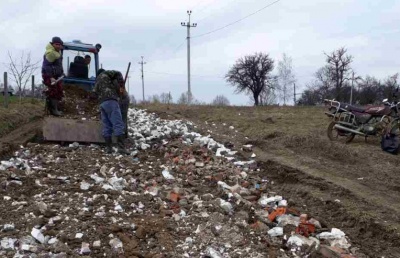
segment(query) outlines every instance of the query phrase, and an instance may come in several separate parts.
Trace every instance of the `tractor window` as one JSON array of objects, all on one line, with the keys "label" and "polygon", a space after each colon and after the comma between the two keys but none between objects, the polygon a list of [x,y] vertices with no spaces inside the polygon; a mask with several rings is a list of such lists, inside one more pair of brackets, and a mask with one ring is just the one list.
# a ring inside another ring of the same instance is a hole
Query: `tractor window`
[{"label": "tractor window", "polygon": [[95,79],[95,58],[93,53],[87,52],[78,51],[64,50],[63,53],[63,62],[64,70],[65,74],[69,77],[83,79]]}]

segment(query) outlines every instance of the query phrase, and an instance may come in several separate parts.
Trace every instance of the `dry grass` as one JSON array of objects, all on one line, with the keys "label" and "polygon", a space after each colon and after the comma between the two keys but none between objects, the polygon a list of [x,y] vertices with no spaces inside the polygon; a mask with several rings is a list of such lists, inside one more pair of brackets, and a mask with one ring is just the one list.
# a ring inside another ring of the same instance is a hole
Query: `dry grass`
[{"label": "dry grass", "polygon": [[320,107],[225,107],[203,106],[166,105],[151,105],[142,107],[152,112],[173,114],[178,118],[189,118],[193,120],[213,122],[218,124],[225,123],[233,126],[245,135],[254,140],[268,139],[277,137],[281,137],[285,135],[296,135],[300,136],[310,134],[311,131],[317,135],[325,134],[327,125],[328,118],[324,114],[324,109]]},{"label": "dry grass", "polygon": [[327,136],[327,129],[330,119],[323,113],[327,110],[323,107],[280,107],[276,106],[258,107],[225,107],[203,106],[169,105],[147,105],[140,107],[146,109],[151,112],[155,112],[166,118],[188,119],[199,124],[204,124],[205,121],[219,125],[226,124],[228,126],[233,126],[244,136],[248,137],[248,141],[257,143],[257,145],[266,146],[270,150],[277,150],[278,155],[290,155],[294,152],[298,155],[304,155],[309,157],[318,159],[322,157],[328,161],[346,164],[356,164],[364,161],[360,158],[367,153],[374,156],[383,156],[391,162],[397,162],[396,158],[389,157],[380,151],[379,143],[379,139],[371,139],[369,144],[364,142],[363,138],[357,136],[351,144],[343,144],[343,142],[331,142]]},{"label": "dry grass", "polygon": [[[7,109],[1,104],[0,111],[0,137],[5,135],[22,125],[35,120],[43,116],[44,112],[44,104],[40,101],[36,100],[32,103],[31,99],[24,99],[21,104],[14,98]],[[0,103],[3,104],[2,99],[0,99]]]}]

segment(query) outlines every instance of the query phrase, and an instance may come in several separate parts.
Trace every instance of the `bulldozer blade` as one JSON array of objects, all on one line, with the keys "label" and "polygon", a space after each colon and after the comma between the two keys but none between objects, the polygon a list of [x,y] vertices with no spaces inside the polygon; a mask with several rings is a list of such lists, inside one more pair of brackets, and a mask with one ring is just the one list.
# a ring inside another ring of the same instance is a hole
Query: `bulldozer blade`
[{"label": "bulldozer blade", "polygon": [[43,130],[43,134],[44,140],[48,141],[67,142],[75,142],[98,143],[103,143],[105,142],[102,136],[102,126],[100,121],[82,120],[78,120],[62,118],[48,117],[44,119]]}]

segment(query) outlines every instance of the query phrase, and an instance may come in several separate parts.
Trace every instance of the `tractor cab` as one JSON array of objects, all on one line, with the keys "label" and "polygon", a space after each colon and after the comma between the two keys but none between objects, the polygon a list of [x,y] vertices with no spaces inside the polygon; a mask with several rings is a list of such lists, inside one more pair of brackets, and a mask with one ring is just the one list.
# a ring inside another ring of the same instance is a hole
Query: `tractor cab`
[{"label": "tractor cab", "polygon": [[63,80],[65,84],[74,84],[79,86],[87,91],[91,91],[93,88],[95,83],[97,72],[99,69],[99,52],[101,48],[100,44],[95,45],[84,43],[78,40],[74,40],[71,42],[64,42],[63,55],[63,61],[64,71],[67,71],[66,76]]}]

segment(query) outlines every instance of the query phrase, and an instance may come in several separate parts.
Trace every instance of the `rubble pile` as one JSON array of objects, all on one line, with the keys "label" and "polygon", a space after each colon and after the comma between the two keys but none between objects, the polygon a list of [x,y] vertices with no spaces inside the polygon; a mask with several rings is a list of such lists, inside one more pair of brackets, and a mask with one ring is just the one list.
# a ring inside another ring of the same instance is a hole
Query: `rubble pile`
[{"label": "rubble pile", "polygon": [[6,161],[1,161],[0,170],[0,210],[0,257],[74,257],[78,256],[103,257],[260,257],[357,257],[357,249],[351,247],[350,241],[340,229],[327,227],[308,215],[289,205],[283,193],[275,193],[269,190],[274,182],[265,177],[260,177],[261,172],[255,160],[240,160],[237,151],[252,152],[252,146],[225,146],[215,141],[209,136],[203,136],[194,132],[196,126],[190,122],[162,120],[142,110],[130,109],[130,136],[133,143],[130,156],[107,155],[99,145],[84,146],[75,143],[68,146],[35,144],[31,143],[17,151],[14,157]]},{"label": "rubble pile", "polygon": [[78,119],[93,120],[98,120],[99,114],[98,104],[97,100],[92,100],[88,97],[90,93],[81,88],[76,85],[70,84],[63,84],[64,92],[64,96],[61,108],[66,118]]}]

